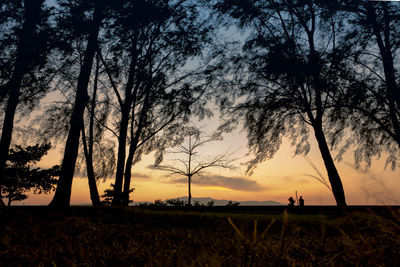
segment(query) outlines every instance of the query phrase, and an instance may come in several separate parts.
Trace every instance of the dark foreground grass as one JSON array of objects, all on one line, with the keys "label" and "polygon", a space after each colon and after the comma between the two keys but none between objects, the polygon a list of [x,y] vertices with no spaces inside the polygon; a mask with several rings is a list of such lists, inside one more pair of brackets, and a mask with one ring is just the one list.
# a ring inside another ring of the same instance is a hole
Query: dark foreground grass
[{"label": "dark foreground grass", "polygon": [[5,266],[400,266],[400,214],[398,210],[389,210],[383,214],[355,211],[340,217],[330,214],[295,214],[283,212],[282,214],[244,214],[224,212],[198,212],[147,210],[136,208],[105,208],[75,207],[61,211],[57,211],[44,207],[26,207],[0,210],[0,265]]}]

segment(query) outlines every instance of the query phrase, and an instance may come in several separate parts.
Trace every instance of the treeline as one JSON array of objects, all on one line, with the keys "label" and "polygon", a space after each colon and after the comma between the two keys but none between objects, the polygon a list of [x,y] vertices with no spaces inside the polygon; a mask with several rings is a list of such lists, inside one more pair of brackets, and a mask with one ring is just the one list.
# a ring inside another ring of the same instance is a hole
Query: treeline
[{"label": "treeline", "polygon": [[[63,143],[65,147],[55,194],[50,206],[69,207],[72,182],[76,170],[86,171],[93,205],[101,205],[96,180],[114,175],[111,205],[129,205],[132,167],[144,154],[156,151],[156,164],[161,162],[166,148],[183,142],[185,127],[193,115],[202,118],[212,115],[206,104],[210,99],[216,99],[225,121],[219,128],[221,133],[231,131],[242,122],[247,133],[249,147],[255,156],[248,166],[249,175],[259,163],[273,157],[285,137],[291,138],[297,154],[307,154],[310,146],[308,140],[310,133],[316,138],[326,169],[334,197],[339,206],[346,206],[344,190],[331,151],[338,151],[337,160],[350,148],[355,151],[355,162],[371,164],[371,159],[386,152],[392,169],[396,167],[400,141],[399,77],[400,5],[394,2],[380,2],[309,0],[217,0],[213,1],[175,0],[58,0],[53,2],[41,0],[0,0],[0,97],[2,128],[0,146],[0,185],[6,167],[16,118],[27,121],[30,112],[38,108],[41,98],[51,99],[51,104],[40,106],[40,113],[30,123],[37,133],[25,138],[44,142]],[[242,34],[238,42],[231,42],[228,37],[238,33]]]}]

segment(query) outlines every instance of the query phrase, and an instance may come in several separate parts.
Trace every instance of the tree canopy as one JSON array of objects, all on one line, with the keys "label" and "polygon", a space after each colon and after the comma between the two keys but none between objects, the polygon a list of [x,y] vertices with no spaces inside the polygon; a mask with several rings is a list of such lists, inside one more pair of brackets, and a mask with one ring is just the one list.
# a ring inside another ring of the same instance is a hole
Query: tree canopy
[{"label": "tree canopy", "polygon": [[57,183],[57,178],[59,174],[59,166],[57,165],[47,169],[36,168],[35,165],[45,155],[51,147],[50,143],[41,145],[37,144],[33,146],[22,147],[18,145],[10,149],[7,163],[3,173],[3,179],[0,185],[0,188],[4,198],[8,199],[8,205],[10,206],[13,201],[20,201],[27,198],[26,192],[33,190],[34,194],[49,193],[54,190]]},{"label": "tree canopy", "polygon": [[[106,192],[113,205],[128,205],[132,186],[132,168],[144,155],[154,152],[156,164],[160,169],[167,148],[183,142],[187,136],[185,130],[192,119],[200,120],[213,115],[208,106],[211,100],[217,100],[225,122],[219,127],[220,132],[229,132],[242,123],[246,131],[249,149],[254,158],[247,163],[247,173],[251,175],[259,164],[274,157],[284,141],[289,139],[297,156],[309,153],[311,137],[316,141],[337,205],[346,206],[345,193],[336,163],[348,149],[354,151],[356,167],[365,162],[368,167],[375,156],[388,155],[387,162],[394,169],[398,163],[400,148],[400,104],[399,47],[400,11],[398,3],[383,1],[346,1],[338,3],[325,0],[223,0],[204,1],[184,0],[115,0],[58,0],[51,3],[43,0],[0,0],[0,119],[2,127],[0,145],[0,184],[23,184],[26,179],[12,177],[35,176],[27,173],[32,169],[30,161],[18,163],[13,157],[24,150],[28,159],[29,149],[16,146],[21,141],[15,134],[15,122],[25,127],[27,123],[37,133],[24,137],[23,143],[52,142],[65,147],[52,206],[69,207],[72,182],[77,173],[87,175],[93,205],[101,205],[96,182],[101,178],[114,178],[113,189]],[[166,170],[191,177],[208,165],[201,165],[186,172],[175,166],[164,166]],[[12,174],[8,162],[25,170],[25,174]],[[190,151],[193,144],[202,144],[195,133],[193,141],[185,151]],[[235,29],[240,33],[235,43],[229,39]],[[35,121],[27,115],[37,108]],[[38,155],[48,147],[35,146]],[[27,181],[22,190],[33,187]]]},{"label": "tree canopy", "polygon": [[[343,59],[336,49],[336,33],[343,28],[342,22],[325,8],[314,1],[228,1],[216,2],[215,7],[223,16],[227,16],[240,27],[247,29],[251,33],[243,46],[241,54],[232,56],[230,71],[233,78],[227,89],[230,93],[231,101],[223,104],[222,109],[228,116],[228,121],[223,127],[229,128],[243,119],[247,134],[249,147],[256,157],[249,162],[248,173],[251,173],[258,164],[273,157],[279,148],[285,136],[292,139],[292,145],[296,146],[295,154],[307,154],[310,148],[308,140],[311,131],[314,135],[321,153],[336,201],[339,206],[346,206],[344,190],[329,147],[336,145],[344,131],[343,124],[333,116],[345,116],[344,113],[334,114],[336,104],[341,95],[340,87],[341,80],[336,78],[342,71]],[[244,101],[236,101],[237,97]]]}]

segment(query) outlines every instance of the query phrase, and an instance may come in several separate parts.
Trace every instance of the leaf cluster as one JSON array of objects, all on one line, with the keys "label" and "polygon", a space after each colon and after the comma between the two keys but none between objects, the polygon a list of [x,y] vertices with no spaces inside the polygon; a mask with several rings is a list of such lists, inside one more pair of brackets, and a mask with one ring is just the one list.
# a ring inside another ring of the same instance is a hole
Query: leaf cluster
[{"label": "leaf cluster", "polygon": [[9,204],[13,201],[19,201],[28,197],[24,193],[32,189],[35,194],[48,193],[55,189],[55,185],[60,171],[60,166],[56,165],[48,169],[43,169],[35,167],[36,163],[45,155],[51,147],[50,143],[41,145],[37,144],[33,146],[28,146],[24,148],[20,146],[16,146],[9,151],[9,158],[5,169],[3,172],[1,183],[1,190],[5,197],[9,199]]}]

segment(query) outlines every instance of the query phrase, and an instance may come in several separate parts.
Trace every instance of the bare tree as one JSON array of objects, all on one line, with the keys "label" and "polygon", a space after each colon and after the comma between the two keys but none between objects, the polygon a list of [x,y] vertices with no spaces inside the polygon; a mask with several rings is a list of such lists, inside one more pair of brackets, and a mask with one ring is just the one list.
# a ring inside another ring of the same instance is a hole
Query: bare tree
[{"label": "bare tree", "polygon": [[202,136],[200,131],[196,128],[190,127],[189,129],[185,130],[186,144],[177,144],[178,150],[169,152],[172,153],[182,155],[182,157],[174,160],[174,164],[161,165],[157,164],[151,166],[150,168],[167,172],[170,175],[178,175],[187,177],[188,181],[188,206],[191,206],[191,182],[193,176],[202,174],[206,169],[213,168],[235,169],[232,163],[233,161],[228,153],[219,154],[208,159],[196,156],[199,154],[198,149],[205,144],[216,141],[216,138],[212,136],[202,140],[206,136]]}]

